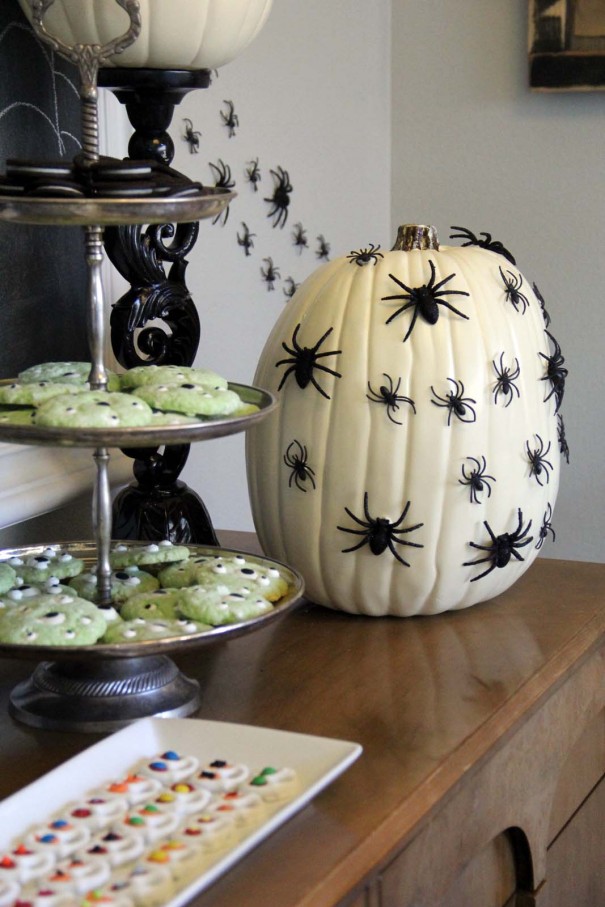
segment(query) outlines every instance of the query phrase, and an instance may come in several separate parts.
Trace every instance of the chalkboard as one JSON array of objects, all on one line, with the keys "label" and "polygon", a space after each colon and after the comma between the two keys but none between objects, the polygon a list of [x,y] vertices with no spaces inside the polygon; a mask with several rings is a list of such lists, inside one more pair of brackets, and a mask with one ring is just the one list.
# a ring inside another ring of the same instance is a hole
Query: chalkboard
[{"label": "chalkboard", "polygon": [[[89,358],[86,336],[85,275],[83,230],[78,227],[47,227],[0,223],[0,377],[12,377],[29,365],[48,360],[77,360]],[[7,158],[45,160],[72,159],[80,147],[80,113],[77,70],[37,39],[16,0],[0,0],[0,171],[4,172]]]}]

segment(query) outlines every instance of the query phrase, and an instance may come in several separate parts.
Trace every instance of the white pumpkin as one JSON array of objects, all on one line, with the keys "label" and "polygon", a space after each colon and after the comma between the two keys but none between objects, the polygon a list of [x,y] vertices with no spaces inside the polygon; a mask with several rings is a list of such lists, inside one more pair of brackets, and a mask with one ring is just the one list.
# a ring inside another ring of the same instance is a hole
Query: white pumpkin
[{"label": "white pumpkin", "polygon": [[[249,45],[265,23],[272,5],[272,0],[139,0],[142,24],[141,33],[132,46],[110,60],[108,65],[164,69],[215,69],[231,61]],[[81,44],[106,44],[126,31],[129,25],[128,14],[113,0],[55,0],[44,17],[44,25],[50,33],[68,45]],[[31,22],[31,0],[19,0],[21,6]]]},{"label": "white pumpkin", "polygon": [[548,536],[558,488],[563,432],[559,410],[566,372],[558,345],[546,328],[544,302],[506,256],[479,246],[439,247],[433,227],[403,227],[394,251],[382,252],[373,245],[323,265],[299,287],[275,325],[260,358],[254,383],[278,394],[280,406],[247,434],[247,466],[252,512],[263,551],[290,564],[303,574],[309,599],[326,606],[357,613],[404,616],[464,608],[502,593],[530,566]]}]

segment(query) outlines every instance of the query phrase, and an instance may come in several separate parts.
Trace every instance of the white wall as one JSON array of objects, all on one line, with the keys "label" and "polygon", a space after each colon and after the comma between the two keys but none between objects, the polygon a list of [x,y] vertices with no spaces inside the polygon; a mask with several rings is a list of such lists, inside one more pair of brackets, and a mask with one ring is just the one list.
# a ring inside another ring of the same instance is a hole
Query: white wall
[{"label": "white wall", "polygon": [[603,388],[603,337],[605,333],[604,265],[605,231],[604,121],[605,93],[538,93],[529,91],[527,80],[527,0],[392,0],[392,227],[401,222],[433,222],[446,242],[452,223],[491,233],[512,251],[528,281],[537,283],[552,318],[551,329],[561,345],[570,372],[562,408],[571,455],[569,466],[564,465],[553,525],[557,535],[556,544],[543,546],[546,556],[605,562],[605,471],[602,464],[605,445],[605,394]]}]

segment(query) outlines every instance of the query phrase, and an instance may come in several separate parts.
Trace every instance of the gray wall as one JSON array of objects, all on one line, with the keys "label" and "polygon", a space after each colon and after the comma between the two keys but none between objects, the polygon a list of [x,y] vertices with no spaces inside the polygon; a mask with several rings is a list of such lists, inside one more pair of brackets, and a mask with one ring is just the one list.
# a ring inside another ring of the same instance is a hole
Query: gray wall
[{"label": "gray wall", "polygon": [[551,328],[561,345],[570,372],[562,408],[571,455],[569,466],[564,465],[553,523],[557,544],[545,546],[545,556],[597,561],[605,561],[605,471],[602,466],[605,443],[605,397],[603,381],[605,203],[604,130],[605,93],[538,93],[529,91],[527,79],[527,0],[392,0],[392,225],[414,221],[435,223],[444,243],[453,224],[490,232],[515,254],[520,271],[540,288],[553,322]]}]

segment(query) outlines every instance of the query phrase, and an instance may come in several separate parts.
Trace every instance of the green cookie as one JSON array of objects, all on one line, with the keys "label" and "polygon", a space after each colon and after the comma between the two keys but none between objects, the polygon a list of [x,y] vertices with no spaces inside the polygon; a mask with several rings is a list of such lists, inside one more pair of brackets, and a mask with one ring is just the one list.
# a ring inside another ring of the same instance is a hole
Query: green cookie
[{"label": "green cookie", "polygon": [[164,619],[177,619],[183,616],[179,604],[182,594],[182,589],[156,589],[148,593],[140,593],[130,597],[121,607],[120,614],[124,620],[131,620],[137,618],[153,619],[157,618]]},{"label": "green cookie", "polygon": [[12,588],[17,578],[17,575],[13,567],[4,562],[0,564],[0,595],[3,594]]},{"label": "green cookie", "polygon": [[248,588],[252,592],[274,602],[278,600],[288,592],[288,583],[281,575],[279,569],[259,564],[240,555],[226,557],[222,556],[217,556],[206,559],[205,563],[198,565],[195,571],[196,583],[210,588],[219,585],[224,585],[231,591],[241,591],[242,587]]},{"label": "green cookie", "polygon": [[168,540],[164,540],[157,543],[148,543],[137,545],[116,544],[110,553],[110,562],[114,568],[125,567],[133,565],[143,565],[164,564],[182,561],[189,557],[190,551],[186,546],[176,545]]},{"label": "green cookie", "polygon": [[121,388],[127,390],[153,384],[190,382],[214,388],[227,388],[227,380],[210,369],[171,365],[160,366],[154,365],[135,367],[120,375]]},{"label": "green cookie", "polygon": [[206,556],[197,556],[168,566],[159,571],[158,576],[161,586],[165,588],[182,588],[196,584],[197,568],[207,562],[210,558]]},{"label": "green cookie", "polygon": [[152,412],[148,404],[134,395],[101,391],[85,391],[72,396],[62,395],[52,398],[40,406],[34,417],[35,424],[51,427],[108,428],[144,426],[150,424]]},{"label": "green cookie", "polygon": [[24,583],[36,586],[44,584],[52,578],[61,580],[77,576],[84,568],[84,561],[59,548],[47,548],[38,554],[21,557],[17,556],[9,558],[7,562],[15,571],[18,578]]},{"label": "green cookie", "polygon": [[0,642],[12,644],[37,645],[92,645],[104,634],[107,625],[100,612],[92,603],[70,595],[48,595],[33,600],[31,604],[21,604],[0,613]]},{"label": "green cookie", "polygon": [[[18,374],[18,379],[21,384],[38,383],[39,381],[88,387],[88,380],[92,366],[90,362],[77,361],[73,362],[48,362],[34,365]],[[110,370],[106,370],[108,381],[108,390],[117,391],[121,388],[119,376]]]},{"label": "green cookie", "polygon": [[179,608],[186,617],[216,626],[232,624],[247,621],[273,610],[272,604],[266,599],[258,595],[244,592],[224,592],[220,590],[209,590],[199,586],[193,586],[182,590],[182,599]]},{"label": "green cookie", "polygon": [[24,384],[16,382],[8,384],[0,385],[0,404],[18,406],[31,406],[36,407],[57,396],[78,395],[84,390],[81,386],[40,381],[35,383]]},{"label": "green cookie", "polygon": [[195,416],[226,416],[232,414],[241,407],[241,401],[238,395],[229,389],[221,388],[217,389],[203,384],[191,382],[171,382],[173,383],[151,384],[137,388],[137,394],[152,407],[164,411],[175,412]]},{"label": "green cookie", "polygon": [[[113,602],[122,602],[131,596],[143,592],[148,592],[158,587],[159,581],[150,574],[135,567],[131,567],[126,570],[119,570],[112,573],[110,579],[110,592]],[[98,598],[97,577],[93,571],[79,574],[68,584],[83,598],[94,601]]]},{"label": "green cookie", "polygon": [[160,619],[146,620],[142,618],[135,619],[113,624],[108,628],[102,640],[103,643],[129,643],[156,639],[187,636],[211,630],[210,626],[190,620],[180,620]]},{"label": "green cookie", "polygon": [[4,424],[23,425],[31,425],[33,422],[33,416],[36,411],[32,408],[21,407],[19,408],[14,408],[0,409],[0,425]]}]

